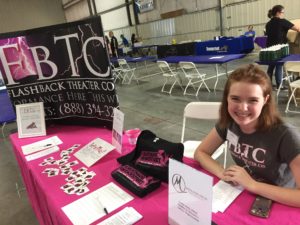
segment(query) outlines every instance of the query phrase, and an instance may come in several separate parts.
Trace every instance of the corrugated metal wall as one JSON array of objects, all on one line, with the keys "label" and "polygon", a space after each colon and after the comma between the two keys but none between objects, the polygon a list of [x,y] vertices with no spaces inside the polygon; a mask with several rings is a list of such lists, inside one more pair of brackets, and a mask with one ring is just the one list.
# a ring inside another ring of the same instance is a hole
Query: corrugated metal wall
[{"label": "corrugated metal wall", "polygon": [[147,44],[155,43],[159,44],[163,44],[170,43],[172,39],[176,39],[177,43],[185,41],[202,40],[207,40],[219,34],[219,27],[220,29],[219,20],[219,13],[216,9],[207,10],[193,13],[170,19],[160,20],[140,25],[138,27],[139,34],[143,37],[143,42]]},{"label": "corrugated metal wall", "polygon": [[[107,32],[112,29],[117,37],[122,33],[129,38],[133,32],[142,37],[144,44],[161,44],[170,43],[172,39],[176,39],[177,43],[190,40],[208,40],[216,36],[221,34],[220,27],[220,13],[218,4],[219,0],[206,1],[208,0],[155,0],[155,10],[145,13],[139,14],[140,25],[129,27],[123,23],[119,23],[119,27],[115,26],[107,26],[108,20],[104,20],[104,30]],[[300,6],[300,0],[222,0],[222,10],[223,14],[222,19],[223,34],[226,36],[238,36],[244,33],[247,29],[247,25],[253,25],[256,32],[257,36],[263,35],[264,26],[268,20],[267,15],[268,10],[273,6],[277,4],[281,4],[285,6],[285,17],[290,20],[300,18],[299,10]],[[185,8],[188,13],[182,16],[163,20],[159,19],[161,13],[181,8]],[[118,2],[113,2],[120,4],[122,0],[118,0]],[[104,0],[96,0],[97,3]],[[104,16],[109,18],[109,14]]]},{"label": "corrugated metal wall", "polygon": [[79,3],[74,4],[66,9],[65,10],[65,14],[67,22],[69,22],[79,20],[83,18],[89,17],[90,15],[87,1],[85,0],[81,1],[77,2]]},{"label": "corrugated metal wall", "polygon": [[265,25],[269,19],[267,16],[268,10],[272,8],[275,5],[282,4],[285,8],[285,18],[289,20],[300,18],[299,8],[300,8],[300,0],[263,0],[249,1],[236,4],[231,4],[238,1],[232,1],[226,0],[223,10],[223,22],[226,36],[236,36],[246,31],[248,25],[253,24],[257,36],[262,36]]},{"label": "corrugated metal wall", "polygon": [[34,28],[44,26],[62,23],[66,22],[64,12],[62,6],[61,0],[6,0],[4,1],[2,0],[0,10],[0,33],[10,32]]}]

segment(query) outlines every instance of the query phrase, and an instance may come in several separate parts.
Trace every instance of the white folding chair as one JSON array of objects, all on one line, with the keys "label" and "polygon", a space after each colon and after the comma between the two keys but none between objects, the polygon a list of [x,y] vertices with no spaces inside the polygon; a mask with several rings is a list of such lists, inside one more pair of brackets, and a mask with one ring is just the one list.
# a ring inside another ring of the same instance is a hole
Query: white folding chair
[{"label": "white folding chair", "polygon": [[123,69],[115,67],[111,62],[112,75],[114,80],[114,83],[116,83],[118,79],[119,80],[122,82],[123,80],[123,75],[122,70]]},{"label": "white folding chair", "polygon": [[139,83],[137,77],[135,75],[135,69],[137,68],[131,68],[125,59],[118,59],[118,63],[121,69],[123,77],[122,84],[130,84],[132,79],[134,78],[139,85]]},{"label": "white folding chair", "polygon": [[[182,86],[177,73],[172,69],[170,68],[169,64],[165,61],[157,61],[157,64],[160,69],[162,72],[162,74],[165,79],[164,83],[162,87],[161,92],[163,92],[171,94],[173,88],[176,83],[178,83],[183,91],[185,89]],[[165,85],[170,81],[168,80],[173,80],[173,82],[169,90],[167,92],[165,89]]]},{"label": "white folding chair", "polygon": [[[183,117],[182,133],[181,137],[181,141],[184,145],[184,156],[192,158],[196,149],[202,141],[184,141],[185,130],[186,124],[186,119],[194,119],[213,120],[217,120],[219,117],[219,110],[221,103],[219,102],[191,102],[186,105],[186,106],[184,110]],[[211,158],[216,159],[223,153],[224,153],[224,159],[223,163],[224,169],[226,166],[227,150],[226,144],[222,144],[213,154]]]},{"label": "white folding chair", "polygon": [[[285,76],[283,79],[287,80],[289,86],[291,90],[291,93],[289,99],[287,103],[285,112],[287,113],[290,112],[299,113],[298,111],[292,110],[289,109],[290,103],[292,99],[293,98],[295,106],[297,107],[296,92],[299,87],[300,89],[300,84],[299,80],[296,80],[297,78],[299,79],[300,77],[300,61],[287,61],[284,65]],[[279,87],[277,94],[278,96],[279,92],[280,88]],[[281,87],[282,85],[282,81],[280,86]]]},{"label": "white folding chair", "polygon": [[186,86],[184,91],[184,95],[193,95],[186,92],[189,86],[191,86],[196,90],[194,85],[197,83],[200,83],[195,94],[195,96],[198,96],[199,91],[203,84],[204,84],[209,93],[210,91],[205,81],[205,78],[206,74],[204,74],[200,73],[193,62],[179,62],[179,65],[185,76],[188,80],[188,84]]},{"label": "white folding chair", "polygon": [[288,101],[286,107],[285,111],[286,113],[290,112],[295,113],[300,113],[300,111],[291,110],[289,109],[290,103],[293,97],[296,108],[298,106],[297,101],[295,94],[298,89],[300,90],[300,80],[295,80],[297,81],[294,81],[290,83],[291,93]]},{"label": "white folding chair", "polygon": [[283,69],[284,71],[283,75],[285,76],[283,77],[276,94],[278,99],[279,94],[284,82],[286,81],[288,86],[290,85],[291,81],[293,81],[294,80],[296,76],[300,76],[300,61],[289,61],[285,62]]}]

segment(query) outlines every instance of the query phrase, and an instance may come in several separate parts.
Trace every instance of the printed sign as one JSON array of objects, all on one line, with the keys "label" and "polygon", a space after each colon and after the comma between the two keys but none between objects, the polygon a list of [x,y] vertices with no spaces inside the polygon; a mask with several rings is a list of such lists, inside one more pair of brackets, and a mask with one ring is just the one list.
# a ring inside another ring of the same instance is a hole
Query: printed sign
[{"label": "printed sign", "polygon": [[116,148],[119,153],[121,153],[122,147],[123,128],[124,124],[124,113],[116,108],[114,110],[114,115],[112,133],[112,143]]},{"label": "printed sign", "polygon": [[154,1],[152,0],[135,0],[135,3],[138,8],[139,12],[141,13],[153,10],[154,8]]},{"label": "printed sign", "polygon": [[44,112],[43,103],[41,102],[36,102],[38,103],[33,103],[27,104],[17,105],[16,110],[17,117],[18,137],[21,138],[30,137],[41,136],[45,136],[46,134],[45,123]]},{"label": "printed sign", "polygon": [[0,69],[9,94],[13,104],[14,105],[36,102],[44,102],[45,116],[47,120],[53,120],[75,124],[85,124],[102,125],[111,127],[113,119],[113,108],[118,107],[118,103],[106,48],[105,47],[100,17],[94,17],[86,20],[23,31],[3,34],[0,34]]},{"label": "printed sign", "polygon": [[169,180],[168,217],[168,221],[170,225],[211,225],[212,211],[212,200],[213,178],[191,167],[180,162],[170,158],[169,163]]}]

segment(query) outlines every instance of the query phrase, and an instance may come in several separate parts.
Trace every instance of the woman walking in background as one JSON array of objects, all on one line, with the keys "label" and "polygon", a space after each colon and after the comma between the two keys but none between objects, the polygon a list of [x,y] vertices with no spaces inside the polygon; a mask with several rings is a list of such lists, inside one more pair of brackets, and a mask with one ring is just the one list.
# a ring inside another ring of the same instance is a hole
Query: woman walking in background
[{"label": "woman walking in background", "polygon": [[[267,46],[268,47],[278,44],[286,44],[287,42],[287,33],[289,29],[291,29],[300,32],[300,28],[284,18],[284,7],[281,5],[275,5],[273,8],[268,11],[268,16],[270,19],[268,23],[266,24]],[[275,67],[275,76],[276,84],[277,90],[281,84],[283,72],[282,71],[282,65],[270,65],[268,68],[267,72],[272,82],[272,78],[274,69]]]}]

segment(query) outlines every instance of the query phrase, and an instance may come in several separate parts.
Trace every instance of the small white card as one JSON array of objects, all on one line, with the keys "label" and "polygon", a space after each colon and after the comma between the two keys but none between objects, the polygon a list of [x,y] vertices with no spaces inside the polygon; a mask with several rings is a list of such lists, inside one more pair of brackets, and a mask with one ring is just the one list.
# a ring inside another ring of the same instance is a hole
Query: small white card
[{"label": "small white card", "polygon": [[[112,182],[79,199],[61,208],[68,217],[74,225],[88,225],[106,215],[105,211],[103,209],[104,206],[108,213],[112,212],[119,207],[125,204],[134,198]],[[101,204],[99,204],[99,199],[101,200]]]},{"label": "small white card", "polygon": [[170,158],[169,163],[169,197],[169,201],[168,220],[170,225],[211,225],[212,209],[212,193],[213,179],[212,177],[178,161],[174,160]]},{"label": "small white card", "polygon": [[115,148],[114,146],[107,142],[99,138],[97,138],[95,139],[86,145],[74,154],[74,156],[80,160],[82,162],[88,167],[92,166],[94,164],[103,157]]},{"label": "small white card", "polygon": [[30,155],[28,155],[25,157],[27,161],[31,161],[45,156],[55,152],[59,151],[59,147],[57,146],[53,146],[53,147],[46,149]]},{"label": "small white card", "polygon": [[49,138],[36,142],[27,145],[21,146],[21,147],[23,154],[26,155],[39,151],[55,146],[56,146],[63,143],[62,142],[57,136],[52,136],[54,137]]},{"label": "small white card", "polygon": [[126,207],[120,211],[112,216],[108,218],[97,225],[130,225],[135,223],[141,219],[142,219],[142,215],[136,211],[133,207]]},{"label": "small white card", "polygon": [[119,153],[121,153],[122,147],[123,130],[124,122],[124,113],[116,108],[114,108],[113,129],[112,127],[112,143],[116,148]]},{"label": "small white card", "polygon": [[45,121],[44,108],[43,102],[35,102],[37,103],[33,103],[16,105],[17,126],[18,128],[18,137],[21,138],[40,136],[42,136],[46,135]]}]

